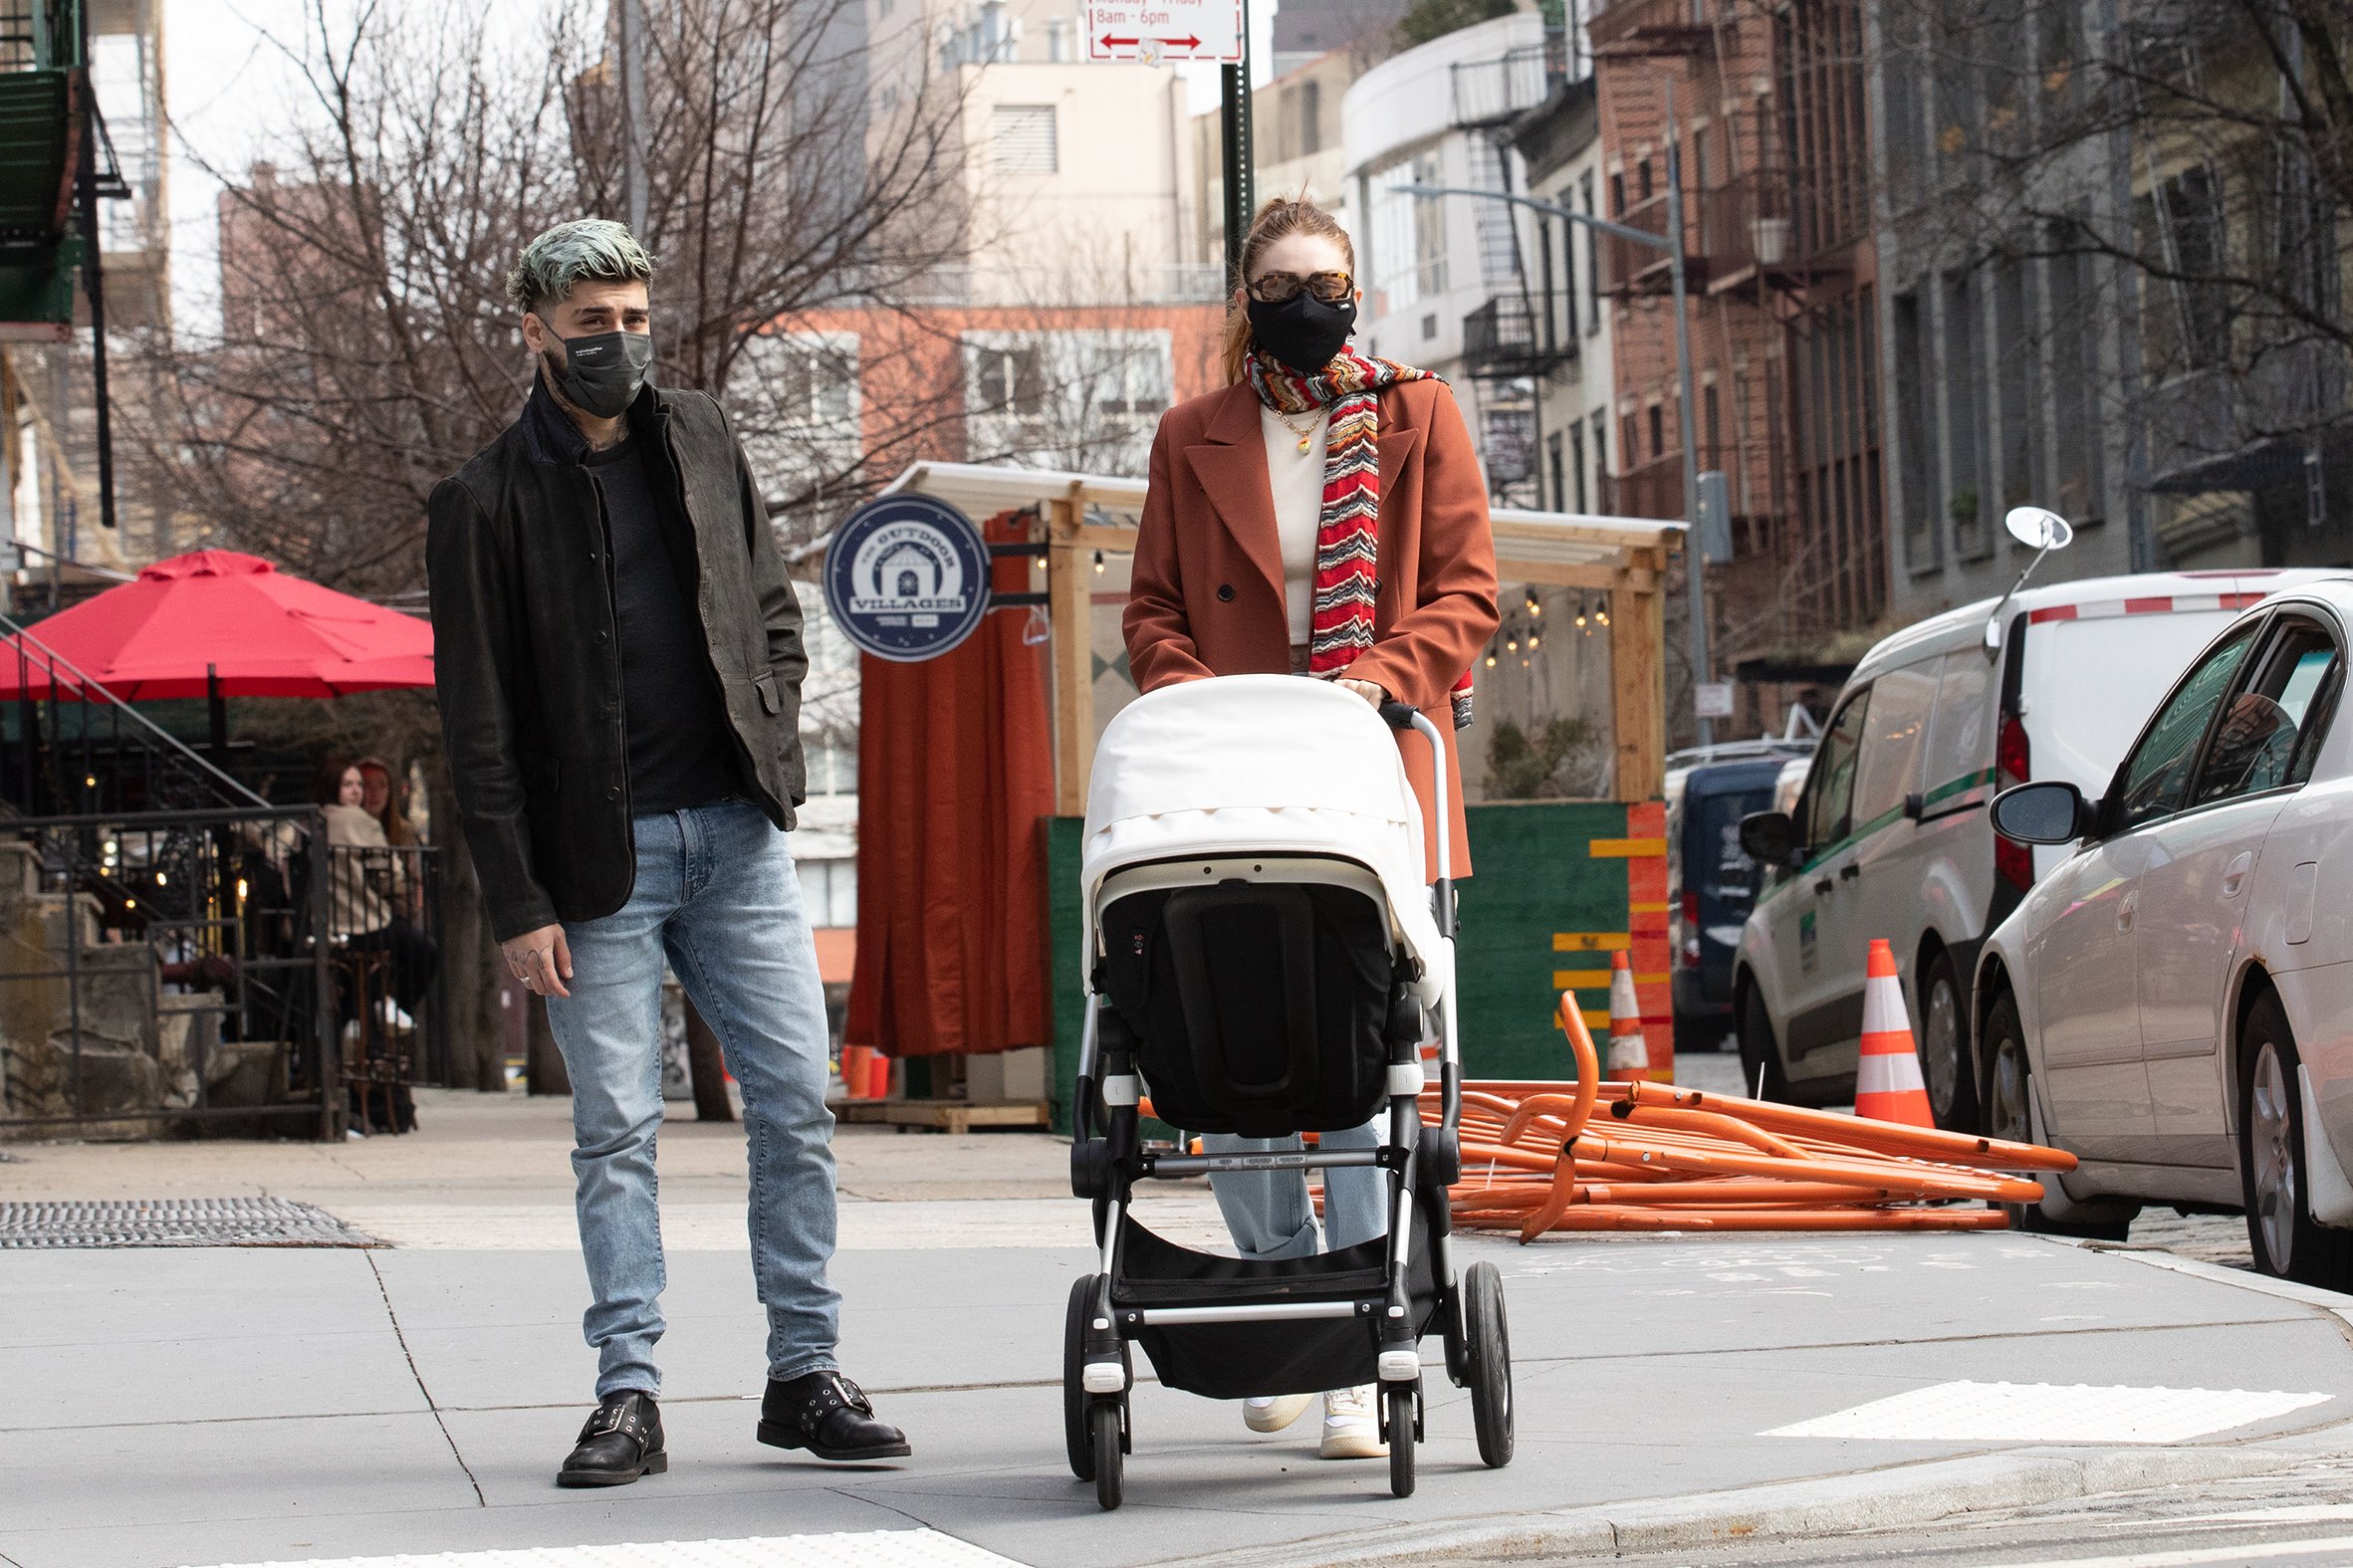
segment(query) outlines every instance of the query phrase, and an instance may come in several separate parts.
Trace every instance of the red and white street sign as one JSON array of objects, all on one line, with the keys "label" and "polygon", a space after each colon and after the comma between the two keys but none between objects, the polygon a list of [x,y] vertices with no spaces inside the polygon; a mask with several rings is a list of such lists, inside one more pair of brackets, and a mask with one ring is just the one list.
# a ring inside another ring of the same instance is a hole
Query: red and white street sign
[{"label": "red and white street sign", "polygon": [[1089,60],[1153,63],[1190,60],[1238,63],[1244,58],[1241,0],[1086,0]]}]

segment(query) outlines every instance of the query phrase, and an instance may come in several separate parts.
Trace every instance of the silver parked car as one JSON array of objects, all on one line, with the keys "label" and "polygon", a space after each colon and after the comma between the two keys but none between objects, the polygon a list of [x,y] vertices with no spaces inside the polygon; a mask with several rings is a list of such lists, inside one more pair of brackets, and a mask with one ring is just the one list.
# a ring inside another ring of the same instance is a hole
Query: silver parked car
[{"label": "silver parked car", "polygon": [[[1988,1131],[2055,1144],[2080,1156],[2079,1170],[2046,1183],[2046,1201],[2024,1219],[2048,1228],[2115,1232],[2145,1203],[2244,1210],[2256,1263],[2268,1272],[2341,1288],[2353,1286],[2353,726],[2338,714],[2353,620],[2353,577],[2336,577],[2273,595],[2224,628],[2172,686],[2096,800],[2065,780],[2025,784],[1998,795],[1991,812],[1998,831],[2022,842],[2081,847],[2045,874],[1987,941],[1975,973],[1974,1013],[1989,1062]],[[2087,668],[2076,677],[2096,689],[2105,675]]]}]

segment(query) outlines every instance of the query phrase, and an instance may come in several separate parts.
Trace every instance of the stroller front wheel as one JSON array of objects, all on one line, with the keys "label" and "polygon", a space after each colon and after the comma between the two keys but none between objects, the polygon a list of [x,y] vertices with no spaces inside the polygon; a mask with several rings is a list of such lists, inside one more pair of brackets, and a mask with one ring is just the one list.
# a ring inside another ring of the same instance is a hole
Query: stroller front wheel
[{"label": "stroller front wheel", "polygon": [[1392,1495],[1401,1498],[1412,1496],[1416,1483],[1416,1448],[1419,1436],[1417,1414],[1419,1391],[1417,1386],[1383,1385],[1382,1396],[1386,1413],[1386,1436]]},{"label": "stroller front wheel", "polygon": [[1090,1403],[1087,1413],[1093,1475],[1099,1507],[1106,1511],[1117,1509],[1123,1499],[1123,1426],[1121,1403],[1115,1399],[1099,1398]]}]

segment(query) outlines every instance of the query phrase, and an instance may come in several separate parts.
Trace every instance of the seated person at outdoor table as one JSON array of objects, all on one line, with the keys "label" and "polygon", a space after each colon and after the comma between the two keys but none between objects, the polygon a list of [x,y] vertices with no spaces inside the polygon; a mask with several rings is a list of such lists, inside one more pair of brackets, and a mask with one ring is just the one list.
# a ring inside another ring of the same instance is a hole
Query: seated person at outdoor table
[{"label": "seated person at outdoor table", "polygon": [[[389,995],[382,1000],[380,1016],[389,1027],[404,1030],[413,1027],[413,1014],[430,986],[438,965],[437,947],[402,912],[412,907],[414,876],[404,851],[389,845],[382,822],[365,810],[361,768],[331,760],[321,775],[319,795],[325,810],[331,860],[329,872],[331,929],[343,951],[389,953]],[[356,1000],[347,996],[342,1011],[348,1021],[356,1015]]]}]

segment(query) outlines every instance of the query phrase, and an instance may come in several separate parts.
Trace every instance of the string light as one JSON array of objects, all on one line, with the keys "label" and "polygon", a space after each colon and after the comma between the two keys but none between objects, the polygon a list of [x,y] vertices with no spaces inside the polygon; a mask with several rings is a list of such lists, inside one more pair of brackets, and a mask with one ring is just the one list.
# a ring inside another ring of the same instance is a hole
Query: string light
[{"label": "string light", "polygon": [[1579,610],[1574,620],[1574,625],[1584,629],[1587,625],[1587,615],[1581,604]]},{"label": "string light", "polygon": [[1100,550],[1096,550],[1093,556],[1093,571],[1097,574],[1101,574],[1106,570],[1104,553]]},{"label": "string light", "polygon": [[1531,629],[1528,638],[1528,646],[1531,651],[1539,646],[1540,640],[1536,633]]},{"label": "string light", "polygon": [[1508,651],[1518,652],[1519,647],[1519,642],[1516,634],[1507,638],[1506,646]]},{"label": "string light", "polygon": [[1525,599],[1526,608],[1531,617],[1540,618],[1541,612],[1541,607],[1539,602],[1533,594],[1529,592]]},{"label": "string light", "polygon": [[1485,659],[1486,667],[1493,668],[1498,664],[1498,657],[1491,645]]},{"label": "string light", "polygon": [[1595,617],[1599,625],[1606,626],[1610,624],[1609,617],[1606,609],[1596,611]]}]

